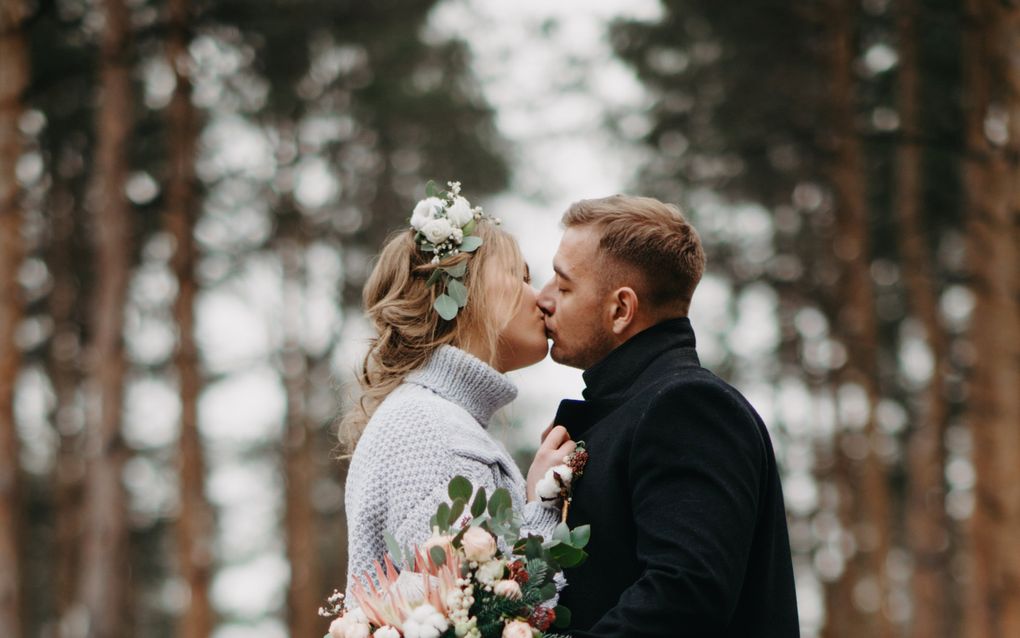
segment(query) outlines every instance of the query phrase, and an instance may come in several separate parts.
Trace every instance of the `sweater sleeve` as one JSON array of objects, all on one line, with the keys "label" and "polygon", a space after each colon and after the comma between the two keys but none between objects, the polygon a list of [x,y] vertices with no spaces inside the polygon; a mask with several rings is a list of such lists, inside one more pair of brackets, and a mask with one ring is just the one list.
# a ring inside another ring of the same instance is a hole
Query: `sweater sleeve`
[{"label": "sweater sleeve", "polygon": [[[429,521],[441,502],[449,502],[448,489],[449,482],[454,476],[461,475],[468,479],[476,490],[484,486],[487,494],[491,494],[500,486],[497,481],[499,469],[474,457],[454,453],[449,464],[435,472],[431,480],[435,482],[423,491],[425,496],[409,510],[402,515],[395,529],[391,531],[401,547],[422,545],[431,535]],[[541,506],[537,501],[526,505],[522,513],[522,535],[528,533],[541,535],[546,538],[550,538],[558,520],[557,512]]]},{"label": "sweater sleeve", "polygon": [[754,531],[763,456],[760,436],[748,415],[720,388],[699,385],[694,392],[672,393],[658,399],[636,428],[631,450],[629,481],[636,529],[636,554],[644,569],[638,580],[623,592],[618,601],[589,630],[570,632],[576,638],[593,638],[597,636],[711,636],[724,634],[739,598]]}]

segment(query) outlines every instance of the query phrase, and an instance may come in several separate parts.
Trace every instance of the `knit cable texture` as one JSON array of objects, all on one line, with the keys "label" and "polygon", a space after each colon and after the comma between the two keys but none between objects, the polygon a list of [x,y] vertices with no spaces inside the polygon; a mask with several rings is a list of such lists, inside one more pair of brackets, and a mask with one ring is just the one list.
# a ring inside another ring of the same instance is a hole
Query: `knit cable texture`
[{"label": "knit cable texture", "polygon": [[415,371],[378,406],[357,444],[347,478],[345,503],[348,525],[348,594],[355,575],[361,579],[386,552],[384,532],[388,530],[402,547],[423,544],[430,536],[429,520],[441,501],[448,501],[447,484],[456,475],[466,476],[476,488],[483,487],[490,496],[497,487],[509,490],[515,510],[523,512],[522,533],[534,533],[550,538],[560,516],[537,502],[526,503],[526,481],[504,446],[486,431],[493,414],[517,396],[516,386],[505,376],[467,352],[443,345],[423,368]]}]

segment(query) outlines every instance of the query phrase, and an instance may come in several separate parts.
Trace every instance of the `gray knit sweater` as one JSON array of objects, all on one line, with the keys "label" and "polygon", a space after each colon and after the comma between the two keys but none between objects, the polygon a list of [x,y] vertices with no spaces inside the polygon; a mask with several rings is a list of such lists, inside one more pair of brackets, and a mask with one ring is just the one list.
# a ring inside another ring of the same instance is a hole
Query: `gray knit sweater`
[{"label": "gray knit sweater", "polygon": [[402,547],[421,544],[430,537],[429,520],[442,500],[448,501],[447,488],[451,477],[463,474],[476,488],[484,486],[488,495],[501,486],[510,491],[515,509],[523,513],[522,530],[549,537],[558,521],[558,513],[535,502],[526,503],[526,481],[503,445],[494,439],[486,429],[494,413],[514,399],[518,390],[508,378],[472,355],[451,346],[442,346],[424,367],[411,373],[377,408],[357,444],[347,478],[345,504],[348,523],[348,591],[354,574],[361,578],[387,552],[383,533],[388,530]]}]

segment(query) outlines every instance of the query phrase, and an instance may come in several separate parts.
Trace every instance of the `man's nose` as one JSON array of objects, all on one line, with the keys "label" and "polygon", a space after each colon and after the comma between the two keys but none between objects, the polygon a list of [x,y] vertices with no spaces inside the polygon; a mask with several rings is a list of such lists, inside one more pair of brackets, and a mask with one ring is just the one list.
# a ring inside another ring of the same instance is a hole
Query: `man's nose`
[{"label": "man's nose", "polygon": [[552,292],[554,281],[550,280],[540,291],[537,300],[539,307],[545,315],[552,315],[555,308]]}]

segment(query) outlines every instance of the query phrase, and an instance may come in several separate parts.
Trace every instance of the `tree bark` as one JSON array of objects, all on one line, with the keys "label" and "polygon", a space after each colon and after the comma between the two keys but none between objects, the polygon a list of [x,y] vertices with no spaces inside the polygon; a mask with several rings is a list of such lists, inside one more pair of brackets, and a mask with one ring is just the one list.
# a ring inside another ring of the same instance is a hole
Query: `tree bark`
[{"label": "tree bark", "polygon": [[14,389],[22,358],[14,335],[23,311],[23,301],[17,275],[23,258],[21,195],[15,168],[22,150],[19,120],[22,110],[22,98],[28,81],[28,63],[23,23],[26,9],[20,0],[9,0],[0,5],[0,635],[18,638],[23,635],[22,616],[22,573],[19,554],[21,481],[20,477],[19,442],[14,415]]},{"label": "tree bark", "polygon": [[172,309],[179,334],[174,359],[179,385],[181,416],[178,462],[180,509],[176,530],[179,569],[191,595],[176,633],[181,638],[204,638],[212,632],[213,616],[209,595],[213,558],[212,554],[213,514],[205,493],[205,461],[198,424],[198,399],[202,385],[199,356],[195,335],[195,312],[197,248],[193,233],[198,214],[195,167],[198,115],[191,101],[192,89],[190,78],[191,61],[188,52],[191,23],[191,3],[187,0],[170,0],[169,5],[169,25],[166,54],[175,76],[175,87],[167,112],[170,170],[166,192],[166,227],[174,239],[175,251],[171,263],[179,289]]},{"label": "tree bark", "polygon": [[[302,313],[291,311],[284,314],[285,340],[281,360],[287,402],[284,458],[286,505],[285,522],[288,558],[291,570],[291,578],[288,591],[288,613],[289,635],[295,638],[314,638],[322,633],[321,620],[315,615],[320,602],[321,585],[317,559],[316,515],[311,502],[311,492],[315,481],[314,434],[310,431],[307,398],[308,358],[301,343]],[[282,221],[280,226],[289,226],[279,244],[284,276],[284,308],[302,308],[302,292],[304,279],[303,256],[304,245],[299,237],[300,215],[289,206],[284,206],[288,218]]]},{"label": "tree bark", "polygon": [[128,452],[121,435],[124,380],[126,365],[123,343],[124,312],[132,251],[131,208],[123,192],[128,169],[127,144],[132,126],[132,100],[129,55],[129,12],[123,0],[105,0],[102,4],[104,23],[99,57],[100,85],[96,124],[95,172],[90,204],[95,236],[95,294],[90,315],[90,342],[86,353],[88,409],[83,521],[82,563],[77,596],[88,617],[89,635],[99,638],[116,638],[129,635],[129,613],[130,571],[127,559],[128,532],[126,495],[122,483],[122,471]]},{"label": "tree bark", "polygon": [[890,497],[886,468],[876,452],[879,435],[874,411],[880,397],[878,378],[878,332],[870,270],[869,214],[862,145],[856,131],[856,93],[852,67],[855,56],[856,3],[831,0],[830,80],[831,94],[832,158],[829,169],[829,179],[835,195],[836,233],[833,249],[840,273],[835,291],[836,333],[847,347],[847,365],[835,375],[840,383],[857,385],[864,390],[868,403],[863,432],[867,445],[863,460],[856,462],[851,470],[856,488],[855,529],[861,578],[853,587],[875,586],[880,597],[879,609],[865,615],[868,626],[861,635],[889,638],[895,633],[887,611],[889,588],[886,565],[890,547]]},{"label": "tree bark", "polygon": [[901,126],[906,138],[897,148],[897,166],[894,208],[898,216],[903,278],[911,311],[924,327],[933,360],[933,375],[921,396],[919,416],[908,443],[908,494],[907,511],[908,541],[914,560],[912,580],[913,616],[909,634],[917,638],[934,638],[945,635],[950,625],[948,615],[951,585],[948,568],[949,522],[946,512],[944,483],[945,459],[944,437],[950,409],[943,384],[948,372],[948,337],[939,320],[937,302],[937,286],[921,214],[922,198],[921,177],[922,171],[918,109],[919,105],[918,37],[919,3],[915,0],[902,0],[899,6],[898,24],[899,54],[898,96]]},{"label": "tree bark", "polygon": [[[971,574],[965,628],[968,638],[1020,635],[1020,560],[1015,545],[1020,533],[1020,402],[1020,313],[1017,296],[1020,261],[1016,239],[1020,212],[1017,201],[1020,149],[1020,72],[1017,68],[1019,8],[996,0],[969,0],[966,6],[968,27],[964,38],[965,110],[967,159],[964,172],[967,195],[967,243],[971,281],[976,300],[970,334],[976,360],[969,383],[969,423],[974,444],[973,458],[976,471],[975,510],[970,523]],[[1008,126],[1005,135],[995,127]]]},{"label": "tree bark", "polygon": [[53,568],[55,608],[62,619],[70,610],[74,602],[75,590],[80,561],[81,515],[84,470],[82,425],[79,406],[81,375],[78,356],[81,337],[80,319],[76,308],[80,301],[78,285],[75,280],[74,234],[79,231],[75,199],[65,190],[65,185],[55,182],[51,189],[48,204],[51,220],[47,262],[54,282],[47,304],[54,327],[48,358],[48,373],[54,394],[54,404],[51,416],[58,440],[53,480],[54,500],[55,552]]}]

